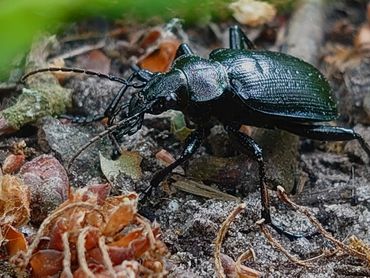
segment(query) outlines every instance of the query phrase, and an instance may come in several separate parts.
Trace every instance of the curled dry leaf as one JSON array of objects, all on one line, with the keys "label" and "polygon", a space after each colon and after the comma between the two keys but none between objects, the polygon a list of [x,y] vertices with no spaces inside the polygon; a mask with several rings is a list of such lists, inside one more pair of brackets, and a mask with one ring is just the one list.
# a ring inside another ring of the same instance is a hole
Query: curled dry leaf
[{"label": "curled dry leaf", "polygon": [[145,49],[145,53],[138,61],[138,65],[143,68],[153,72],[163,72],[167,71],[170,67],[175,57],[178,48],[181,43],[171,31],[165,29],[169,29],[165,26],[165,27],[158,27],[154,28],[147,33],[141,40],[139,44],[141,47]]},{"label": "curled dry leaf", "polygon": [[50,155],[42,155],[24,164],[19,173],[25,184],[29,189],[31,193],[31,220],[35,223],[41,223],[47,216],[50,212],[67,199],[69,188],[69,182],[67,174],[64,168],[57,159]]},{"label": "curled dry leaf", "polygon": [[[86,190],[80,190],[70,194],[70,198],[56,210],[42,223],[38,232],[30,246],[23,255],[19,254],[11,260],[18,266],[19,271],[31,270],[33,277],[38,277],[67,275],[75,277],[159,277],[165,275],[163,258],[167,251],[165,245],[159,240],[160,232],[159,228],[156,224],[152,225],[136,213],[137,200],[138,196],[134,193],[126,195],[111,197],[98,201],[100,197],[93,190],[86,194]],[[41,238],[47,243],[40,244]]]},{"label": "curled dry leaf", "polygon": [[89,200],[89,195],[95,195],[97,198],[97,202],[99,205],[103,204],[104,200],[108,197],[109,194],[111,189],[111,185],[109,183],[105,183],[103,184],[94,184],[86,186],[85,189],[86,189],[85,196],[86,197],[81,200],[86,201],[88,198]]},{"label": "curled dry leaf", "polygon": [[240,23],[245,24],[249,26],[255,27],[264,24],[273,20],[277,12],[274,6],[268,3],[263,1],[247,0],[239,0],[234,2],[229,5],[229,8],[233,11],[233,15],[236,20]]},{"label": "curled dry leaf", "polygon": [[166,39],[162,40],[154,50],[150,52],[139,61],[139,66],[150,71],[155,72],[164,72],[168,70],[174,59],[176,54],[177,49],[180,43],[177,39]]},{"label": "curled dry leaf", "polygon": [[28,247],[27,241],[22,233],[12,226],[8,224],[4,225],[0,225],[0,231],[1,237],[3,242],[0,240],[0,246],[3,243],[6,249],[7,253],[8,256],[11,257],[15,255],[19,252],[24,250],[25,252]]},{"label": "curled dry leaf", "polygon": [[23,154],[9,154],[5,159],[3,163],[2,168],[4,174],[13,174],[19,171],[25,161],[25,155]]},{"label": "curled dry leaf", "polygon": [[5,175],[0,178],[0,225],[9,224],[13,226],[17,227],[29,221],[30,215],[30,196],[28,188],[23,184],[22,180],[17,177],[9,175]]}]

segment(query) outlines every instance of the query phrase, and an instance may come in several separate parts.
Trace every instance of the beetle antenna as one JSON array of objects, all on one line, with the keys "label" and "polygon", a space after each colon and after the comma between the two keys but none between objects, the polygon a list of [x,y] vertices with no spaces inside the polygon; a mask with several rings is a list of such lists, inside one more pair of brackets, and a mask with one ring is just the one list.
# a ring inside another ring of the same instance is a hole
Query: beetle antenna
[{"label": "beetle antenna", "polygon": [[78,149],[78,150],[72,157],[69,161],[67,165],[67,171],[69,172],[70,169],[72,165],[78,156],[91,145],[97,141],[102,138],[124,125],[129,121],[135,119],[143,113],[143,111],[142,111],[120,121],[115,124],[110,126],[103,131],[92,138],[84,145]]},{"label": "beetle antenna", "polygon": [[45,72],[59,72],[57,71],[64,72],[71,72],[84,74],[89,75],[91,75],[106,79],[123,84],[128,84],[128,83],[125,79],[111,75],[84,69],[76,68],[56,67],[47,67],[49,68],[44,68],[35,70],[27,73],[21,78],[21,82],[24,83],[27,78],[35,74]]}]

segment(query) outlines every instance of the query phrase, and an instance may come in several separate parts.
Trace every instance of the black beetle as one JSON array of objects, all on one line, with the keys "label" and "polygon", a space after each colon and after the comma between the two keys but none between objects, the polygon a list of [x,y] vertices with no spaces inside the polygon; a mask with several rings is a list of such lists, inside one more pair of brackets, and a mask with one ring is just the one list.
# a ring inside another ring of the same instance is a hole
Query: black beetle
[{"label": "black beetle", "polygon": [[[123,83],[122,88],[105,112],[110,126],[105,132],[99,135],[82,148],[82,151],[95,140],[107,134],[113,134],[118,141],[124,134],[132,134],[141,128],[144,113],[159,114],[170,109],[180,110],[197,126],[196,130],[190,134],[186,141],[182,154],[174,163],[155,174],[148,188],[143,192],[144,196],[154,187],[158,185],[175,168],[189,159],[194,154],[208,134],[210,128],[211,119],[215,118],[222,123],[229,134],[237,139],[245,150],[253,154],[259,165],[259,169],[262,209],[262,219],[271,224],[268,196],[265,180],[265,167],[261,147],[251,138],[238,130],[242,124],[272,129],[282,129],[300,136],[317,140],[338,141],[357,139],[370,158],[370,148],[360,135],[351,129],[314,123],[331,121],[337,118],[336,106],[331,96],[331,89],[326,79],[316,68],[302,60],[283,53],[255,50],[251,42],[238,26],[232,26],[230,30],[230,49],[223,48],[212,51],[207,59],[195,55],[186,43],[180,45],[171,69],[166,73],[152,73],[133,66],[134,73],[126,80],[119,78],[82,70],[72,70],[89,74],[93,74]],[[139,92],[134,93],[128,105],[121,105],[120,100],[128,87],[140,88]],[[37,72],[52,70],[70,70],[54,68],[38,70],[27,74],[24,78]]]}]

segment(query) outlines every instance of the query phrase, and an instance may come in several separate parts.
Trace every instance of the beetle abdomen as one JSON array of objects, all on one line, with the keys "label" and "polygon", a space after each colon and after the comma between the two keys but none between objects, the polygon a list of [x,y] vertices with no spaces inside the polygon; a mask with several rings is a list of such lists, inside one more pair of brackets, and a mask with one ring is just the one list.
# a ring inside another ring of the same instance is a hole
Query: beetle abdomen
[{"label": "beetle abdomen", "polygon": [[288,118],[292,120],[307,121],[328,121],[337,118],[337,113],[335,104],[331,97],[331,89],[326,79],[316,68],[300,59],[281,53],[266,51],[259,51],[228,49],[219,49],[214,51],[210,55],[210,59],[220,62],[227,70],[231,87],[234,93],[238,95],[247,106],[252,109],[266,114],[275,115]]}]

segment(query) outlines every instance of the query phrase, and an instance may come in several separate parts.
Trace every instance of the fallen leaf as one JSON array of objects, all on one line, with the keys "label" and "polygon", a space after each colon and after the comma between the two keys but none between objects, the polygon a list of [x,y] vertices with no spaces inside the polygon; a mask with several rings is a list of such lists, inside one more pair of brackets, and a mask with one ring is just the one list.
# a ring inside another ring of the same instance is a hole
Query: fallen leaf
[{"label": "fallen leaf", "polygon": [[2,168],[4,174],[13,174],[19,171],[20,167],[21,168],[25,161],[25,155],[23,154],[9,154],[5,159],[3,163]]},{"label": "fallen leaf", "polygon": [[139,44],[140,47],[146,49],[155,44],[160,38],[162,34],[161,29],[157,28],[154,28],[148,32],[141,40]]},{"label": "fallen leaf", "polygon": [[183,113],[182,113],[178,111],[174,111],[173,115],[171,118],[171,131],[178,140],[183,141],[188,137],[193,130],[194,129],[189,129],[186,125],[185,117],[184,117]]},{"label": "fallen leaf", "polygon": [[101,205],[103,204],[105,199],[107,198],[109,194],[111,189],[111,185],[109,183],[105,183],[103,184],[95,184],[89,185],[85,187],[86,191],[84,194],[83,198],[82,196],[82,201],[86,201],[87,199],[91,198],[91,194],[96,196],[97,198],[97,202],[100,206]]},{"label": "fallen leaf", "polygon": [[63,256],[63,252],[50,249],[45,250],[41,250],[34,254],[31,259],[30,263],[32,270],[32,277],[47,277],[58,274],[62,269]]},{"label": "fallen leaf", "polygon": [[233,17],[240,23],[245,24],[249,26],[254,27],[262,25],[273,20],[277,12],[274,6],[268,3],[263,1],[247,0],[239,0],[232,3],[228,6],[233,12]]},{"label": "fallen leaf", "polygon": [[125,226],[132,221],[136,212],[135,207],[135,201],[125,198],[120,206],[116,208],[114,212],[112,213],[111,214],[109,220],[106,225],[102,233],[106,236],[111,236],[118,232]]},{"label": "fallen leaf", "polygon": [[178,48],[181,43],[176,39],[167,39],[161,41],[156,48],[143,57],[138,61],[138,65],[142,68],[148,70],[152,72],[164,72],[168,71],[175,57]]},{"label": "fallen leaf", "polygon": [[172,176],[176,181],[172,184],[175,188],[185,192],[204,197],[209,198],[222,200],[227,201],[235,201],[239,202],[240,198],[234,196],[220,191],[215,189],[200,182],[195,181],[186,179],[181,176],[177,175],[172,175]]},{"label": "fallen leaf", "polygon": [[120,157],[116,160],[111,160],[104,157],[101,153],[99,154],[100,160],[101,169],[104,175],[109,181],[113,181],[117,178],[119,174],[123,174],[128,176],[135,180],[139,180],[142,175],[140,164],[141,164],[142,158],[138,152],[123,151]]},{"label": "fallen leaf", "polygon": [[[15,255],[20,251],[26,251],[28,247],[28,245],[24,235],[12,226],[8,224],[7,224],[0,227],[0,234],[1,234],[4,241],[6,250],[7,250],[7,254],[11,257]],[[1,246],[1,241],[0,244]]]}]

